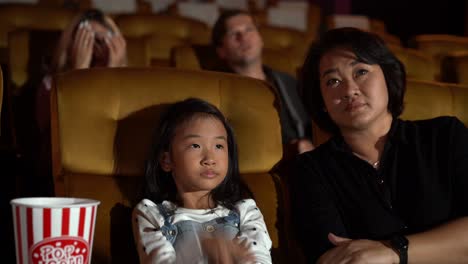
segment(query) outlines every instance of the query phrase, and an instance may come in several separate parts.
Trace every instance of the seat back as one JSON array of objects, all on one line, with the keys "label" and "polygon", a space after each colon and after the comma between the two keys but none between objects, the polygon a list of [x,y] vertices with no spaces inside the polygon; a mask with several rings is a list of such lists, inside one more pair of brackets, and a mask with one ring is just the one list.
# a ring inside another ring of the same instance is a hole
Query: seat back
[{"label": "seat back", "polygon": [[447,86],[451,89],[452,95],[452,100],[453,106],[452,104],[453,115],[457,117],[468,127],[468,85],[464,84],[463,85],[453,84],[448,84]]},{"label": "seat back", "polygon": [[279,50],[286,49],[296,49],[304,52],[307,48],[306,35],[302,32],[296,30],[278,27],[272,26],[259,26],[258,30],[263,40],[265,49]]},{"label": "seat back", "polygon": [[273,252],[280,252],[284,241],[280,237],[281,218],[277,211],[282,202],[277,176],[268,173],[282,157],[282,148],[279,118],[274,106],[274,96],[266,82],[230,74],[162,68],[105,68],[73,71],[57,76],[52,94],[52,125],[53,171],[56,196],[87,197],[101,201],[97,216],[93,257],[93,262],[110,262],[135,263],[129,254],[132,240],[130,214],[132,206],[139,200],[138,191],[144,171],[144,162],[148,154],[152,133],[161,112],[168,104],[190,97],[197,97],[207,100],[220,108],[232,125],[235,131],[239,148],[239,163],[241,175],[253,193],[266,221],[267,227],[273,242]]},{"label": "seat back", "polygon": [[461,84],[468,85],[468,50],[464,51],[456,51],[448,53],[446,57],[442,61],[442,71],[441,76],[443,81],[449,82],[453,82]]},{"label": "seat back", "polygon": [[[214,48],[209,45],[184,45],[173,48],[171,58],[171,65],[178,68],[185,69],[210,70],[218,70],[223,68],[223,62],[218,57]],[[285,48],[283,49],[264,49],[262,57],[264,64],[272,68],[289,74],[296,77],[298,68],[302,65],[302,60],[299,55],[292,50]]]},{"label": "seat back", "polygon": [[[18,29],[9,33],[8,46],[8,62],[10,70],[10,80],[12,84],[12,91],[15,95],[19,93],[19,89],[23,87],[28,81],[32,81],[33,78],[39,78],[43,75],[45,67],[51,62],[53,54],[60,37],[61,31],[35,30]],[[36,84],[39,84],[40,80],[35,80]]]},{"label": "seat back", "polygon": [[48,30],[63,30],[72,20],[77,13],[73,11],[61,8],[46,7],[33,5],[10,4],[8,5],[3,5],[0,9],[0,47],[7,47],[7,42],[8,32],[20,28],[25,29]]},{"label": "seat back", "polygon": [[149,47],[150,65],[155,66],[169,66],[170,62],[172,49],[176,47],[186,45],[190,42],[184,40],[173,36],[161,35],[150,35],[149,38]]},{"label": "seat back", "polygon": [[213,48],[209,45],[181,45],[183,46],[173,47],[171,54],[171,65],[177,68],[184,69],[198,70],[207,69],[214,69],[221,66],[221,62],[218,58]]},{"label": "seat back", "polygon": [[402,115],[402,118],[411,120],[432,118],[443,115],[454,116],[458,118],[468,127],[468,85],[462,85],[450,83],[415,80],[410,79],[407,83],[407,93],[405,99],[405,110]]},{"label": "seat back", "polygon": [[[15,94],[19,93],[18,89],[22,87],[29,80],[37,76],[42,77],[45,68],[51,62],[53,54],[60,37],[61,31],[17,29],[9,33],[8,63],[10,71],[10,80],[12,84],[12,89]],[[128,66],[134,66],[141,67],[150,65],[151,61],[150,53],[149,49],[150,41],[147,37],[129,37],[126,39],[127,45]]]},{"label": "seat back", "polygon": [[146,36],[140,37],[126,37],[126,44],[127,52],[128,66],[135,67],[141,67],[150,66],[152,57],[151,56],[151,38]]},{"label": "seat back", "polygon": [[129,37],[148,37],[148,50],[150,58],[150,64],[154,66],[169,66],[170,62],[171,51],[174,47],[186,44],[205,44],[209,43],[210,35],[210,31],[206,25],[201,22],[191,19],[178,16],[160,15],[124,15],[116,17],[116,22],[120,28],[124,36]]},{"label": "seat back", "polygon": [[468,37],[462,37],[453,35],[431,34],[425,34],[421,35],[417,35],[411,39],[412,44],[418,49],[429,54],[433,56],[435,62],[437,67],[437,80],[442,80],[442,62],[446,56],[450,53],[457,51],[468,51]]},{"label": "seat back", "polygon": [[447,87],[444,83],[415,80],[408,80],[407,85],[407,89],[405,97],[405,109],[401,117],[403,119],[415,120],[422,119],[427,119],[443,115],[453,115],[452,97],[452,93],[449,87]]},{"label": "seat back", "polygon": [[468,37],[462,37],[453,35],[433,34],[424,34],[415,36],[411,41],[417,48],[426,52],[436,57],[441,56],[454,51],[463,50],[468,50]]},{"label": "seat back", "polygon": [[398,59],[404,64],[407,75],[408,78],[415,79],[431,81],[435,81],[437,76],[437,67],[434,60],[430,55],[418,50],[410,48],[405,48],[401,46],[397,45],[388,44],[388,46]]},{"label": "seat back", "polygon": [[167,36],[168,35],[184,41],[184,42],[200,44],[206,44],[210,42],[210,29],[204,23],[191,19],[178,16],[162,15],[124,15],[116,17],[116,22],[120,29],[123,35],[128,36],[159,35]]}]

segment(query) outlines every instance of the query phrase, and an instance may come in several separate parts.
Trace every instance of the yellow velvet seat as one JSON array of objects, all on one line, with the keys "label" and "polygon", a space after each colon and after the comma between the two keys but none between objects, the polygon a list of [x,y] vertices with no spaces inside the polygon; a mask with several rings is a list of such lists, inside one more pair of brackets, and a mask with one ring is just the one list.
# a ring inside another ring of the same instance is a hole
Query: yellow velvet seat
[{"label": "yellow velvet seat", "polygon": [[401,46],[389,44],[388,46],[398,59],[404,64],[408,78],[424,80],[431,81],[435,81],[437,77],[437,67],[434,60],[430,55],[418,50],[410,48],[405,48]]},{"label": "yellow velvet seat", "polygon": [[449,82],[457,83],[461,84],[468,85],[468,50],[463,50],[461,51],[457,51],[451,52],[446,54],[445,58],[442,60],[441,65],[442,70],[441,75],[442,80]]},{"label": "yellow velvet seat", "polygon": [[461,50],[468,50],[468,37],[464,37],[452,35],[432,34],[425,34],[421,35],[417,35],[411,40],[415,46],[419,49],[429,53],[435,57],[444,55],[447,53],[456,51]]},{"label": "yellow velvet seat", "polygon": [[425,34],[421,35],[417,35],[411,39],[411,43],[418,49],[433,56],[435,62],[437,67],[437,80],[442,80],[442,74],[444,70],[442,67],[442,62],[446,56],[450,53],[458,51],[468,51],[468,37],[464,37],[452,35],[432,34]]},{"label": "yellow velvet seat", "polygon": [[292,76],[296,76],[299,67],[302,66],[308,48],[311,42],[314,38],[312,38],[305,33],[296,30],[271,26],[259,26],[259,32],[262,37],[264,43],[263,56],[263,63],[275,69],[291,74]]},{"label": "yellow velvet seat", "polygon": [[[10,73],[9,79],[11,84],[11,90],[14,95],[18,95],[21,93],[21,89],[30,79],[35,77],[39,78],[48,63],[50,63],[55,48],[60,37],[61,31],[37,30],[18,29],[9,33],[8,44],[8,62]],[[41,80],[35,80],[37,86]]]},{"label": "yellow velvet seat", "polygon": [[272,26],[260,26],[258,29],[264,43],[264,48],[270,50],[281,50],[288,49],[293,50],[304,55],[308,45],[307,39],[305,34],[299,31],[291,29],[283,28]]},{"label": "yellow velvet seat", "polygon": [[435,82],[416,80],[408,80],[407,85],[407,92],[405,98],[405,109],[402,115],[403,119],[415,120],[420,119],[426,119],[444,115],[455,116],[459,118],[464,124],[468,126],[468,86],[439,82]]},{"label": "yellow velvet seat", "polygon": [[198,44],[207,44],[210,40],[210,29],[203,23],[195,20],[178,16],[160,15],[124,15],[116,17],[116,22],[124,36],[129,37],[141,37],[145,36],[149,38],[149,49],[152,65],[168,66],[170,57],[171,49],[176,46],[193,43]]},{"label": "yellow velvet seat", "polygon": [[[15,95],[20,93],[20,89],[31,77],[40,77],[50,62],[54,51],[60,37],[61,31],[37,30],[18,29],[9,33],[8,65],[10,70],[10,74],[9,78],[12,85],[12,91]],[[149,66],[151,62],[149,47],[149,39],[145,37],[126,37],[128,64],[130,66]]]},{"label": "yellow velvet seat", "polygon": [[294,50],[288,49],[280,50],[282,49],[275,50],[263,49],[263,55],[262,59],[264,64],[272,68],[289,74],[292,76],[297,78],[299,68],[303,65],[304,60],[304,56],[300,53]]},{"label": "yellow velvet seat", "polygon": [[128,62],[128,66],[135,67],[141,67],[150,66],[152,57],[151,56],[151,38],[143,36],[141,37],[126,37],[127,56]]},{"label": "yellow velvet seat", "polygon": [[[204,58],[215,58],[216,55],[212,49],[210,45],[205,45],[198,47],[200,45],[181,45],[183,46],[174,47],[171,52],[171,56],[170,60],[171,62],[171,66],[181,69],[202,70],[203,68],[200,61]],[[221,62],[212,60],[213,64],[207,67],[213,68]],[[206,54],[197,54],[197,47],[199,51],[200,50],[204,50]]]},{"label": "yellow velvet seat", "polygon": [[[204,70],[219,70],[223,63],[217,56],[215,49],[208,45],[181,45],[183,46],[174,47],[171,56],[171,65],[177,68],[185,69]],[[263,49],[263,63],[273,69],[285,72],[293,76],[297,76],[297,70],[303,62],[302,59],[294,50],[286,49]]]},{"label": "yellow velvet seat", "polygon": [[62,30],[69,24],[76,14],[76,12],[67,9],[30,5],[10,4],[8,5],[3,5],[0,9],[0,47],[7,47],[7,42],[8,32],[18,28],[49,30]]},{"label": "yellow velvet seat", "polygon": [[279,213],[283,200],[278,176],[269,172],[282,157],[282,149],[279,118],[274,106],[274,96],[267,84],[261,81],[230,74],[162,68],[105,68],[73,71],[57,76],[52,95],[52,124],[53,170],[56,196],[72,196],[93,198],[101,201],[98,211],[93,252],[93,263],[137,263],[130,257],[133,246],[131,242],[130,215],[131,208],[136,202],[138,187],[142,179],[144,162],[147,157],[152,133],[161,111],[168,104],[190,97],[199,97],[216,105],[226,116],[234,128],[239,148],[239,159],[241,175],[251,189],[264,216],[274,247],[272,253],[276,258],[282,254],[286,242],[281,232],[283,215]]}]

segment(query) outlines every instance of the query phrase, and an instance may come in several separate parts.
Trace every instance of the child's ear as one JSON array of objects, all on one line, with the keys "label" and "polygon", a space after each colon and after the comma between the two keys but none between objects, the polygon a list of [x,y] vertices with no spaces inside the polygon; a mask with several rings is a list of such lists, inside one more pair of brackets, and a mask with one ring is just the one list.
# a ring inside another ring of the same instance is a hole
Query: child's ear
[{"label": "child's ear", "polygon": [[162,155],[160,162],[162,170],[166,172],[170,172],[171,170],[171,162],[169,152],[164,152]]}]

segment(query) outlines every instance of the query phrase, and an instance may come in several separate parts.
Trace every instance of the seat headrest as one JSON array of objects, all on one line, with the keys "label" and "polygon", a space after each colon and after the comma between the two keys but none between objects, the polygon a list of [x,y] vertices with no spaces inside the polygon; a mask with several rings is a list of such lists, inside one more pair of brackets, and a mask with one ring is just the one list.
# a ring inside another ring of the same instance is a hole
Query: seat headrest
[{"label": "seat headrest", "polygon": [[239,163],[241,173],[267,172],[281,159],[282,149],[280,125],[271,88],[263,81],[231,74],[163,68],[103,68],[97,69],[73,71],[57,76],[55,86],[57,97],[58,128],[60,139],[62,167],[66,170],[76,172],[101,174],[141,175],[144,162],[149,151],[152,132],[165,105],[191,97],[197,97],[208,101],[215,105],[223,112],[234,129],[239,147]]}]

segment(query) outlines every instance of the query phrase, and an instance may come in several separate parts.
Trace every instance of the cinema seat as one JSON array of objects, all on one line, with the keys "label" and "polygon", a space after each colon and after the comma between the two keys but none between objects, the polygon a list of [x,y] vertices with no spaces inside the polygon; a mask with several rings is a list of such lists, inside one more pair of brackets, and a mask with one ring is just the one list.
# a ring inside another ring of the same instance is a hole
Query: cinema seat
[{"label": "cinema seat", "polygon": [[[186,69],[207,70],[216,71],[223,67],[223,62],[218,58],[214,48],[208,45],[181,45],[183,46],[178,46],[172,49],[171,60],[171,65],[177,68]],[[296,76],[297,70],[302,64],[302,58],[297,53],[292,50],[286,48],[284,49],[263,49],[263,63],[272,68],[289,74],[292,76]]]},{"label": "cinema seat", "polygon": [[61,8],[48,7],[32,5],[12,4],[6,4],[1,6],[0,11],[0,54],[2,58],[7,58],[8,33],[14,30],[19,29],[50,30],[63,30],[70,22],[76,14],[77,12]]},{"label": "cinema seat", "polygon": [[151,58],[151,65],[160,66],[169,66],[171,50],[174,47],[185,44],[208,44],[210,37],[210,29],[204,24],[195,20],[178,16],[160,15],[123,15],[116,18],[116,22],[124,36],[133,38],[138,37],[147,37],[149,41],[148,46],[149,55]]},{"label": "cinema seat", "polygon": [[273,244],[272,256],[277,259],[284,253],[286,241],[283,235],[283,200],[280,182],[277,175],[269,173],[282,157],[281,131],[278,115],[274,105],[274,96],[267,84],[261,81],[230,74],[163,68],[105,68],[73,71],[57,76],[52,95],[52,134],[53,170],[56,196],[87,197],[102,201],[98,209],[93,254],[93,263],[137,263],[133,250],[130,216],[131,209],[138,200],[138,192],[144,171],[143,167],[150,144],[150,137],[161,112],[169,104],[190,97],[205,99],[220,108],[234,128],[237,137],[241,175],[251,189],[264,216]]}]

